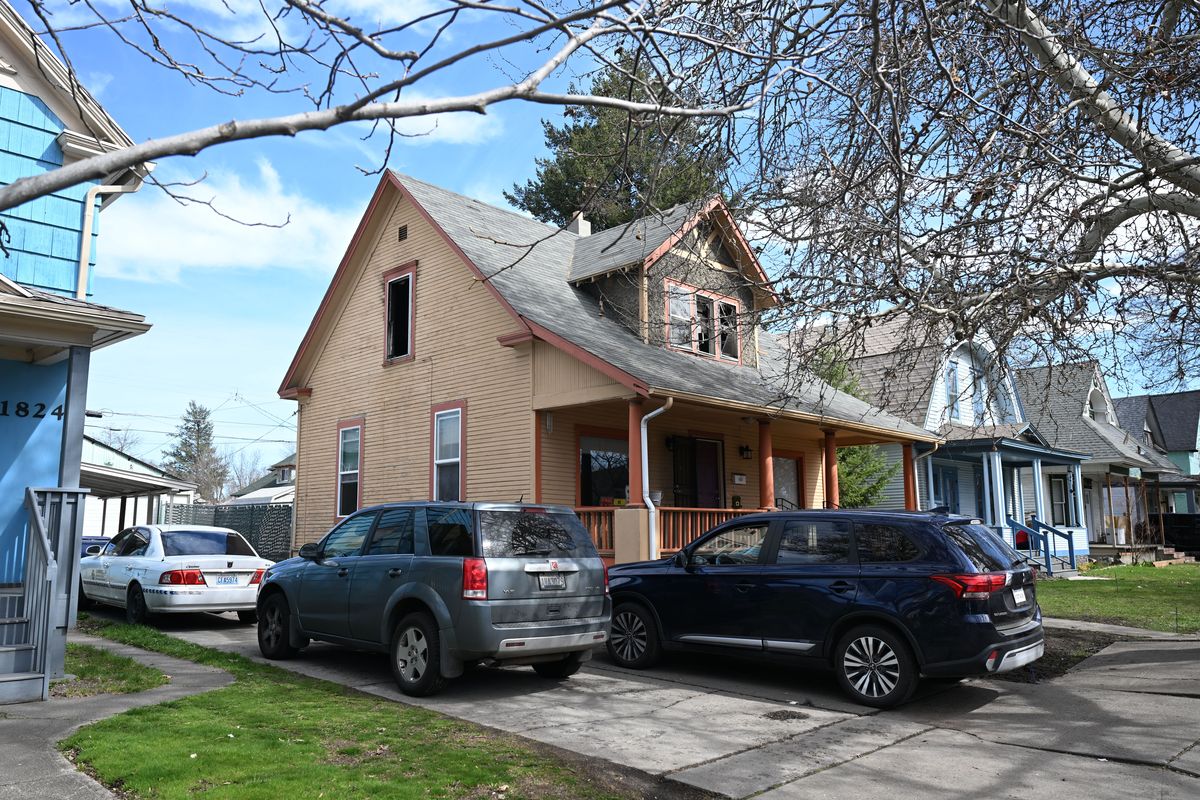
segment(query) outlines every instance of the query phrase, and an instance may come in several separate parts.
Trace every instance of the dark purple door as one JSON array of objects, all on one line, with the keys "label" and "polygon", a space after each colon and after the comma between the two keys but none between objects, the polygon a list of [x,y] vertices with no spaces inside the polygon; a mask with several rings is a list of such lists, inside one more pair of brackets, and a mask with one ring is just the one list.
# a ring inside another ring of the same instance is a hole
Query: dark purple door
[{"label": "dark purple door", "polygon": [[721,463],[721,443],[713,440],[697,439],[695,443],[695,455],[697,508],[722,508]]}]

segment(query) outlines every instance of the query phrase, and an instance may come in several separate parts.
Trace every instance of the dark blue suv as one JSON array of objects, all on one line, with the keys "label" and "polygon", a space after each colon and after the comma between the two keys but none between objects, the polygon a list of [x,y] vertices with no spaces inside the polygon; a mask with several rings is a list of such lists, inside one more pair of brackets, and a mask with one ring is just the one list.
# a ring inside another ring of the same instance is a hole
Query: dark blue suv
[{"label": "dark blue suv", "polygon": [[977,520],[926,513],[862,511],[798,511],[746,515],[715,528],[671,558],[612,567],[609,574],[614,607],[609,653],[617,664],[632,668],[651,667],[664,649],[687,649],[799,659],[833,668],[844,691],[856,702],[884,709],[908,700],[921,676],[958,677],[1011,670],[1040,658],[1044,649],[1040,610],[1035,599],[1035,574],[1021,556]]}]

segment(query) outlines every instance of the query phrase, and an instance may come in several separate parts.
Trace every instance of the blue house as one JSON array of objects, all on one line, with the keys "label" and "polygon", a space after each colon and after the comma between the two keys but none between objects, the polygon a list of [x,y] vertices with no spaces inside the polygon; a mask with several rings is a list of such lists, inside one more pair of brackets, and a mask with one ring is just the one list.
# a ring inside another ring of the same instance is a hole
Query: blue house
[{"label": "blue house", "polygon": [[[62,671],[66,630],[73,625],[84,490],[80,489],[80,466],[90,351],[145,332],[149,327],[142,316],[93,303],[91,289],[100,211],[122,194],[138,190],[150,167],[143,165],[0,212],[0,703],[47,697],[49,679]],[[6,183],[133,143],[7,3],[0,2],[0,182]]]}]

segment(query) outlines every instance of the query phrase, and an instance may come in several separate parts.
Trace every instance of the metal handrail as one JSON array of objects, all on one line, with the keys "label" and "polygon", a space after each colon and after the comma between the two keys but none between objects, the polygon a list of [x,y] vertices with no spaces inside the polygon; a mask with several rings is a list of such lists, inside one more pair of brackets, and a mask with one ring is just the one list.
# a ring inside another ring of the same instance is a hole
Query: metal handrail
[{"label": "metal handrail", "polygon": [[1070,535],[1051,526],[1040,520],[1035,516],[1030,519],[1035,528],[1042,530],[1051,535],[1066,539],[1070,566],[1072,570],[1076,568],[1076,559],[1073,539]]},{"label": "metal handrail", "polygon": [[1011,517],[1007,517],[1007,524],[1015,531],[1025,532],[1031,541],[1036,540],[1040,545],[1040,552],[1044,560],[1044,566],[1048,576],[1053,576],[1053,561],[1048,538],[1046,534],[1036,529],[1019,522]]},{"label": "metal handrail", "polygon": [[27,549],[25,579],[25,614],[28,621],[30,643],[33,649],[33,671],[42,675],[42,700],[48,699],[50,671],[47,667],[49,644],[50,617],[55,586],[57,581],[58,567],[42,515],[42,509],[37,496],[32,488],[26,488],[25,503],[28,512],[30,545]]}]

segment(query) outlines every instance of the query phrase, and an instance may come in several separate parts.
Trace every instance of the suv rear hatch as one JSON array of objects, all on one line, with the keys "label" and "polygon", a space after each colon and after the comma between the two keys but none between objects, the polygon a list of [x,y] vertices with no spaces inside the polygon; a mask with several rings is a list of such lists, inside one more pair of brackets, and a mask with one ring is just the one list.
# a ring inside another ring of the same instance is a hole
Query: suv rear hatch
[{"label": "suv rear hatch", "polygon": [[1006,633],[1018,633],[1028,628],[1037,611],[1036,592],[1036,575],[1024,558],[987,527],[970,520],[958,521],[952,520],[943,525],[943,531],[973,566],[977,577],[961,576],[967,584],[960,596],[980,604],[1000,631]]},{"label": "suv rear hatch", "polygon": [[598,617],[604,614],[605,580],[604,567],[587,531],[573,511],[526,508],[480,510],[478,527],[482,553],[487,569],[487,596],[492,609],[492,621],[496,624],[555,622]]}]

